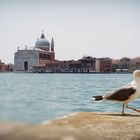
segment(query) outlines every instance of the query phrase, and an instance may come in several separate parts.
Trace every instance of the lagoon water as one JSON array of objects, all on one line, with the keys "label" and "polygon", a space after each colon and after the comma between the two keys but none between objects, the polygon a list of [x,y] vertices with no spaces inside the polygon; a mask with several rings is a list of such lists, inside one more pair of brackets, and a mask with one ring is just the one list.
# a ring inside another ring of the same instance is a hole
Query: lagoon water
[{"label": "lagoon water", "polygon": [[[94,95],[101,95],[108,91],[112,90],[128,83],[132,80],[132,74],[46,74],[12,73],[0,73],[0,122],[4,121],[8,121],[35,123],[40,123],[45,121],[54,119],[74,112],[78,112],[82,111],[87,112],[121,112],[121,108],[122,104],[113,102],[106,101],[96,102],[91,102],[90,98]],[[139,98],[129,104],[132,106],[140,109],[140,100]],[[128,109],[125,111],[130,112]]]}]

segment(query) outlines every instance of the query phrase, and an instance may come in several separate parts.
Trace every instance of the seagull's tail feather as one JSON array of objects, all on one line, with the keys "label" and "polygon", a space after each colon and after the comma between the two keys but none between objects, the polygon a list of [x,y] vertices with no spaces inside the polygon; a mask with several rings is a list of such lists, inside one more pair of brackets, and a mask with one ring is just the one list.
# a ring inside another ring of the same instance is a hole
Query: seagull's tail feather
[{"label": "seagull's tail feather", "polygon": [[96,101],[103,100],[103,96],[93,96],[92,99],[94,101]]}]

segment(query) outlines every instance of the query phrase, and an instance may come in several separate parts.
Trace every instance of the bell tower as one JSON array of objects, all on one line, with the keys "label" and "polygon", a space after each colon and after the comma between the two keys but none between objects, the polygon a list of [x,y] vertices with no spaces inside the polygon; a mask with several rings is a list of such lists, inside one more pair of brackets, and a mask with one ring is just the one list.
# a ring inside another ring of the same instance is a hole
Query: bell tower
[{"label": "bell tower", "polygon": [[52,37],[51,44],[51,51],[54,52],[54,41]]}]

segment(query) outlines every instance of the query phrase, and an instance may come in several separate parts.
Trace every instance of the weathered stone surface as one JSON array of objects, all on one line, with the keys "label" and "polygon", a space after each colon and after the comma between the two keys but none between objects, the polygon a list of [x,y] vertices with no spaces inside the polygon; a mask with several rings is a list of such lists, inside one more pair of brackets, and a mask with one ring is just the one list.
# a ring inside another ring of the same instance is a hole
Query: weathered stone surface
[{"label": "weathered stone surface", "polygon": [[46,124],[31,125],[21,124],[0,124],[0,140],[136,140],[140,139],[140,114],[130,114],[123,116],[119,114],[107,113],[108,114],[98,113],[92,113],[82,112],[73,115],[52,121]]}]

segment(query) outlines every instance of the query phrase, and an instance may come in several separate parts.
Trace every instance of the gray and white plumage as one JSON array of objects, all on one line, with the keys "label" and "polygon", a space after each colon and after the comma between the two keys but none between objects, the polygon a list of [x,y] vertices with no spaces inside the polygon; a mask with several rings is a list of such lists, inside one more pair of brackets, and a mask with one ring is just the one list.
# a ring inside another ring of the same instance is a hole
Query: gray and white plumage
[{"label": "gray and white plumage", "polygon": [[124,113],[124,107],[126,107],[130,109],[132,109],[136,111],[137,111],[137,110],[130,107],[129,108],[127,104],[129,104],[127,103],[135,99],[140,96],[140,70],[136,70],[135,72],[134,70],[133,77],[133,81],[127,85],[124,86],[113,91],[108,92],[104,95],[98,96],[94,96],[93,95],[92,100],[96,101],[103,100],[109,100],[113,101],[122,102],[123,104],[123,108],[122,113]]}]

